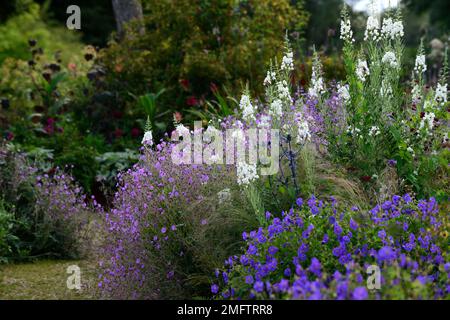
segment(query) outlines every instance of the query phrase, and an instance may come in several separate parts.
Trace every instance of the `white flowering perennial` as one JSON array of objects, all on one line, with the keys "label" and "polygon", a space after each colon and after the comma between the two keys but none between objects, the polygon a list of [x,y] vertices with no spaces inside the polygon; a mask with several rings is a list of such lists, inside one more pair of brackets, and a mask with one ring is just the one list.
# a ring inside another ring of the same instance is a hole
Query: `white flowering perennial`
[{"label": "white flowering perennial", "polygon": [[359,59],[358,62],[356,69],[356,74],[359,79],[363,82],[365,82],[367,76],[370,75],[370,71],[367,64],[367,61]]},{"label": "white flowering perennial", "polygon": [[249,122],[253,120],[256,120],[255,115],[255,109],[251,103],[249,96],[245,94],[243,94],[240,101],[240,109],[242,110],[242,114],[243,120]]},{"label": "white flowering perennial", "polygon": [[321,94],[325,92],[325,87],[324,82],[322,76],[322,66],[319,58],[317,54],[315,54],[312,69],[311,83],[310,86],[308,93],[310,96],[318,98]]},{"label": "white flowering perennial", "polygon": [[369,130],[369,136],[374,137],[372,136],[377,136],[381,133],[379,128],[376,126],[372,126]]},{"label": "white flowering perennial", "polygon": [[424,127],[426,131],[429,135],[433,134],[430,132],[433,130],[435,115],[433,112],[425,112],[425,113],[422,119],[421,118],[420,126],[419,124],[420,129],[424,129]]},{"label": "white flowering perennial", "polygon": [[342,102],[347,103],[351,98],[349,91],[349,85],[347,84],[343,84],[345,85],[338,84],[338,90],[337,90],[339,98]]},{"label": "white flowering perennial", "polygon": [[353,32],[351,28],[351,23],[349,18],[341,20],[340,31],[340,39],[346,42],[350,42],[349,43],[355,42],[355,39],[353,37]]},{"label": "white flowering perennial", "polygon": [[382,63],[388,65],[393,68],[397,68],[398,66],[398,62],[394,52],[390,51],[389,51],[385,53],[382,59]]},{"label": "white flowering perennial", "polygon": [[381,33],[384,38],[388,40],[393,40],[402,38],[404,35],[404,30],[403,25],[401,21],[395,21],[394,22],[392,18],[387,18],[383,20],[383,24],[382,26]]},{"label": "white flowering perennial", "polygon": [[143,138],[141,143],[145,146],[149,146],[153,145],[153,140],[152,131],[146,131],[144,134]]},{"label": "white flowering perennial", "polygon": [[279,81],[277,84],[277,88],[279,99],[283,101],[287,101],[290,103],[292,99],[290,94],[290,90],[288,84],[286,80],[282,80],[284,81]]},{"label": "white flowering perennial", "polygon": [[359,128],[355,127],[354,128],[350,126],[348,126],[347,129],[347,133],[358,138],[359,137],[361,137],[361,130]]},{"label": "white flowering perennial", "polygon": [[278,119],[277,120],[281,119],[281,118],[283,114],[283,104],[281,100],[279,99],[275,99],[270,105],[269,111],[269,115],[274,119]]},{"label": "white flowering perennial", "polygon": [[367,41],[378,41],[380,35],[379,30],[380,26],[379,25],[379,21],[377,17],[371,15],[371,16],[368,17],[367,24],[365,32],[364,40]]},{"label": "white flowering perennial", "polygon": [[311,139],[311,135],[308,123],[301,114],[298,113],[296,116],[297,130],[297,134],[296,141],[297,143],[302,145],[304,144]]},{"label": "white flowering perennial", "polygon": [[286,71],[290,71],[294,70],[293,57],[293,52],[289,49],[288,49],[285,55],[284,57],[283,55],[281,66],[281,70]]},{"label": "white flowering perennial", "polygon": [[257,167],[256,164],[248,164],[244,162],[239,162],[237,165],[237,183],[241,186],[246,186],[250,184],[252,182],[259,178],[257,171]]},{"label": "white flowering perennial", "polygon": [[435,95],[435,100],[438,104],[442,106],[443,105],[447,102],[447,84],[442,84],[438,83],[436,88]]},{"label": "white flowering perennial", "polygon": [[425,55],[424,54],[420,54],[416,56],[414,71],[419,74],[420,74],[426,71],[427,70],[426,59]]}]

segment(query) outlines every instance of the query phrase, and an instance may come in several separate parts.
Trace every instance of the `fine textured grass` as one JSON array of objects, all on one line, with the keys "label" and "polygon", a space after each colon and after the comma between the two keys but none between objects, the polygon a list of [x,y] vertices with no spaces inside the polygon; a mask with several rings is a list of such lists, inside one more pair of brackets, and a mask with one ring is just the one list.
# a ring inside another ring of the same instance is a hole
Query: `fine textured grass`
[{"label": "fine textured grass", "polygon": [[[95,271],[92,267],[93,263],[84,260],[80,261],[62,261],[46,260],[32,263],[18,264],[0,265],[0,300],[12,300],[32,299],[55,300],[92,299],[96,297],[95,291],[96,285]],[[72,265],[79,265],[81,272],[81,290],[71,290],[67,288],[67,279],[71,274],[67,274],[67,267]]]}]

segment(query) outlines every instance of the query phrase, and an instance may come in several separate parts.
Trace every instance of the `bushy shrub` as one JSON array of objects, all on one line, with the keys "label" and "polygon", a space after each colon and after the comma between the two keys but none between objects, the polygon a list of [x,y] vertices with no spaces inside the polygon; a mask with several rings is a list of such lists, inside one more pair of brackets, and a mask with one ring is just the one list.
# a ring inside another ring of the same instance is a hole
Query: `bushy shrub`
[{"label": "bushy shrub", "polygon": [[[362,212],[355,208],[341,208],[334,199],[326,202],[313,197],[304,202],[300,197],[295,207],[277,216],[266,213],[268,226],[249,232],[243,232],[243,238],[246,242],[245,251],[226,260],[224,269],[216,271],[216,278],[211,287],[212,292],[220,297],[235,299],[255,298],[260,299],[390,299],[431,299],[448,298],[450,294],[450,264],[448,255],[449,233],[450,223],[446,211],[440,211],[434,198],[416,201],[407,194],[402,197],[396,196],[366,212]],[[380,269],[380,287],[372,291],[367,290],[367,284],[376,286],[376,281],[367,278],[375,271],[367,269],[373,265]]]},{"label": "bushy shrub", "polygon": [[287,28],[295,34],[301,34],[308,17],[303,9],[303,1],[296,1],[295,5],[286,0],[268,1],[251,1],[239,2],[228,0],[203,1],[191,0],[167,1],[143,1],[146,30],[145,34],[134,32],[132,26],[127,38],[111,42],[108,48],[101,51],[97,62],[106,73],[106,86],[103,90],[120,97],[118,108],[122,112],[142,116],[142,110],[136,110],[136,102],[127,94],[130,92],[137,96],[151,92],[155,93],[164,88],[168,91],[160,97],[158,115],[167,109],[181,111],[186,110],[186,116],[191,116],[188,110],[206,108],[205,99],[213,97],[212,91],[226,84],[231,88],[240,90],[245,82],[249,82],[251,87],[261,91],[261,82],[264,76],[261,66],[264,66],[283,44],[278,35],[284,34]]}]

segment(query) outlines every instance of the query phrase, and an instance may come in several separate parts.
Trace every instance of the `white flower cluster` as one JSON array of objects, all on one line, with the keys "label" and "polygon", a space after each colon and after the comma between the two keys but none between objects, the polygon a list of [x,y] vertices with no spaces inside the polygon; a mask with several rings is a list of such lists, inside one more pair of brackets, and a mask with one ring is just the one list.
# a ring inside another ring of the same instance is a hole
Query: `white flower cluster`
[{"label": "white flower cluster", "polygon": [[248,164],[244,162],[239,162],[237,166],[237,183],[240,185],[246,186],[248,185],[255,180],[259,178],[258,174],[257,173],[257,168],[256,164]]},{"label": "white flower cluster", "polygon": [[299,112],[296,116],[297,130],[297,136],[296,141],[297,143],[302,145],[304,144],[311,139],[311,134],[310,132],[308,123],[300,113]]},{"label": "white flower cluster", "polygon": [[281,100],[279,99],[275,99],[271,104],[269,110],[269,114],[272,118],[280,120],[279,119],[282,117],[283,113],[283,104]]},{"label": "white flower cluster", "polygon": [[242,116],[244,121],[251,122],[249,121],[256,120],[254,113],[255,113],[255,109],[251,103],[249,96],[245,94],[243,94],[240,101],[240,110],[241,108],[243,114]]},{"label": "white flower cluster", "polygon": [[370,71],[367,64],[367,61],[363,60],[358,60],[358,62],[356,70],[356,74],[359,79],[363,82],[365,82],[367,76],[370,75]]},{"label": "white flower cluster", "polygon": [[443,84],[438,83],[436,88],[435,95],[435,101],[442,106],[443,105],[447,102],[447,84]]},{"label": "white flower cluster", "polygon": [[423,54],[417,55],[414,69],[416,73],[420,74],[426,71],[427,70],[426,59],[425,55]]},{"label": "white flower cluster", "polygon": [[350,19],[344,19],[346,20],[341,20],[340,33],[340,39],[347,42],[351,42],[350,43],[355,41],[353,37],[353,32],[351,28],[351,24]]},{"label": "white flower cluster", "polygon": [[390,51],[389,51],[385,53],[382,59],[382,63],[386,64],[393,68],[399,67],[398,66],[398,64],[397,59],[394,52]]},{"label": "white flower cluster", "polygon": [[292,99],[290,95],[290,92],[288,84],[286,80],[282,80],[284,81],[279,81],[277,84],[277,88],[279,99],[283,101],[283,100],[291,102]]},{"label": "white flower cluster", "polygon": [[369,136],[377,136],[381,133],[379,128],[376,126],[372,126],[369,130]]},{"label": "white flower cluster", "polygon": [[177,133],[181,136],[185,135],[190,134],[190,132],[188,128],[187,128],[182,124],[178,124],[176,127],[176,129]]},{"label": "white flower cluster", "polygon": [[373,41],[378,41],[379,37],[379,21],[377,17],[373,16],[369,16],[367,22],[364,39],[366,41],[372,40]]},{"label": "white flower cluster", "polygon": [[361,137],[360,132],[361,134],[361,130],[360,129],[356,127],[354,128],[350,126],[348,126],[347,129],[347,133],[349,133],[349,134],[358,138],[359,137]]},{"label": "white flower cluster", "polygon": [[263,83],[264,83],[265,86],[271,85],[273,81],[276,81],[276,73],[272,71],[268,70],[270,71],[268,71]]},{"label": "white flower cluster", "polygon": [[345,85],[338,84],[337,90],[338,94],[340,100],[345,103],[349,101],[351,98],[349,91],[349,85],[347,84],[343,84]]},{"label": "white flower cluster", "polygon": [[146,131],[144,134],[143,138],[141,143],[144,145],[149,146],[153,145],[153,140],[152,131]]},{"label": "white flower cluster", "polygon": [[427,133],[431,135],[431,131],[433,130],[435,115],[433,112],[425,112],[425,113],[421,121],[419,126],[421,130],[422,129],[425,128],[427,132]]},{"label": "white flower cluster", "polygon": [[281,70],[288,71],[290,71],[294,70],[293,57],[293,52],[290,50],[288,50],[285,55],[284,57],[283,55],[281,66]]},{"label": "white flower cluster", "polygon": [[322,76],[322,66],[319,59],[317,55],[316,55],[313,62],[312,71],[311,82],[310,87],[308,92],[310,96],[318,98],[321,94],[325,92],[325,87],[324,82]]},{"label": "white flower cluster", "polygon": [[396,40],[394,39],[399,38],[400,38],[404,36],[404,30],[403,25],[401,21],[394,21],[390,18],[383,19],[383,23],[381,31],[382,36],[386,39]]}]

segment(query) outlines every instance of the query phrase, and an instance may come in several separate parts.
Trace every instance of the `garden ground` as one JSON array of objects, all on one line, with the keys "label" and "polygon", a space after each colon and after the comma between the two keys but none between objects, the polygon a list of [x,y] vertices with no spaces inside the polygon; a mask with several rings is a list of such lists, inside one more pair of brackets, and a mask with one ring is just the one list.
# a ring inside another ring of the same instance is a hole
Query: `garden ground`
[{"label": "garden ground", "polygon": [[[95,281],[95,277],[92,265],[93,264],[85,260],[63,261],[46,260],[31,263],[0,265],[0,300],[13,299],[17,300],[28,299],[61,299],[63,300],[90,299],[94,298],[92,287]],[[78,265],[81,269],[81,278],[82,288],[80,291],[68,289],[66,284],[68,275],[66,272],[69,265]]]}]

